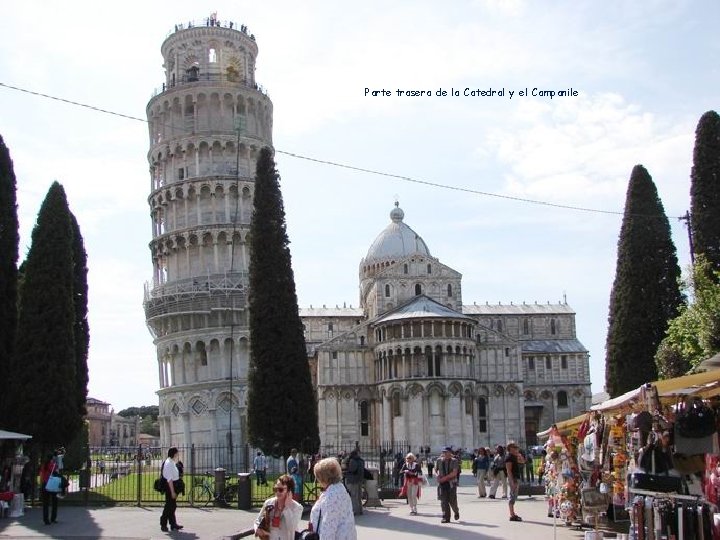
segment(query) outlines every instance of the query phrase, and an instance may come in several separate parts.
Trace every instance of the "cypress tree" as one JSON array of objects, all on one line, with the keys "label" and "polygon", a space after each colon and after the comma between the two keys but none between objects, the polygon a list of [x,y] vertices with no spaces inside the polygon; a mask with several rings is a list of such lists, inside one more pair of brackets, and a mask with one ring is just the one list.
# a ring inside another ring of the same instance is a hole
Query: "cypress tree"
[{"label": "cypress tree", "polygon": [[[16,337],[17,310],[18,252],[19,239],[16,194],[16,180],[10,153],[0,135],[0,381],[5,381],[8,375]],[[6,425],[6,417],[14,409],[3,399],[6,394],[4,388],[0,393],[0,427]]]},{"label": "cypress tree", "polygon": [[249,281],[250,336],[251,350],[248,401],[248,435],[251,443],[270,455],[287,455],[293,447],[308,452],[315,451],[319,445],[317,406],[311,380],[302,324],[299,313],[282,197],[279,184],[280,180],[270,148],[263,148],[258,159],[251,227]]},{"label": "cypress tree", "polygon": [[87,361],[89,346],[89,326],[87,318],[88,310],[87,256],[84,245],[84,241],[78,224],[74,215],[70,212],[73,244],[72,254],[73,258],[73,291],[74,325],[75,361],[77,411],[82,418],[86,413],[87,390],[89,378]]},{"label": "cypress tree", "polygon": [[12,428],[33,435],[33,443],[46,450],[61,444],[68,444],[77,435],[83,420],[78,414],[74,324],[75,316],[73,297],[73,238],[72,221],[64,190],[56,181],[50,188],[38,214],[37,221],[32,233],[32,243],[23,267],[23,282],[20,294],[16,348],[13,365],[8,378],[8,393],[13,404]]},{"label": "cypress tree", "polygon": [[712,272],[720,270],[720,117],[716,111],[707,111],[700,119],[697,127],[691,175],[691,227],[693,239],[693,249],[696,254],[703,255],[710,263]]},{"label": "cypress tree", "polygon": [[676,316],[683,301],[679,285],[680,272],[675,247],[671,239],[669,223],[652,178],[643,166],[637,164],[632,171],[627,192],[625,209],[618,244],[616,273],[610,299],[608,332],[606,344],[606,390],[612,398],[657,378],[658,374],[654,357],[668,326],[668,322]]}]

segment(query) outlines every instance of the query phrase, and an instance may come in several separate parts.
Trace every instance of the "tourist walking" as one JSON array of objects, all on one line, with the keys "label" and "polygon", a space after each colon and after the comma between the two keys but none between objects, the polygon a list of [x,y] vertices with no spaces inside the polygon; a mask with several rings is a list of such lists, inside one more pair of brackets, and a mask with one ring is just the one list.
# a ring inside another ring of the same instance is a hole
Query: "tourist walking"
[{"label": "tourist walking", "polygon": [[507,455],[505,461],[506,470],[508,482],[510,486],[510,491],[508,503],[510,517],[509,518],[510,521],[522,521],[522,518],[515,513],[515,505],[519,492],[519,485],[521,470],[521,465],[524,465],[522,457],[517,444],[511,442],[507,446]]},{"label": "tourist walking", "polygon": [[266,476],[267,460],[262,451],[258,450],[256,455],[253,461],[253,467],[255,471],[257,487],[258,486],[262,485],[267,486]]},{"label": "tourist walking", "polygon": [[460,516],[457,501],[457,478],[459,474],[459,465],[457,461],[453,456],[451,447],[445,447],[442,451],[440,457],[437,461],[435,467],[437,475],[438,487],[438,492],[441,503],[442,515],[441,523],[448,523],[450,520],[450,510],[452,509],[454,513],[454,519],[459,520]]},{"label": "tourist walking", "polygon": [[354,519],[352,505],[349,494],[342,484],[342,469],[335,458],[326,458],[321,460],[315,465],[314,474],[323,491],[311,511],[310,522],[311,529],[318,533],[320,540],[356,540],[357,536]]},{"label": "tourist walking", "polygon": [[473,462],[472,468],[473,474],[476,479],[478,494],[478,498],[484,498],[487,496],[486,487],[486,480],[490,464],[490,459],[484,447],[480,447],[477,452],[477,454]]},{"label": "tourist walking", "polygon": [[168,523],[171,530],[180,530],[184,527],[178,524],[176,518],[177,498],[176,483],[180,478],[178,469],[176,465],[179,459],[179,450],[175,447],[171,447],[168,451],[167,457],[162,466],[161,470],[161,474],[165,481],[166,488],[164,493],[165,497],[165,502],[162,514],[160,519],[161,531],[168,532]]},{"label": "tourist walking", "polygon": [[493,475],[493,479],[488,498],[495,499],[499,485],[502,484],[503,492],[503,498],[507,498],[507,477],[505,465],[505,448],[501,445],[496,446],[496,452],[491,467]]},{"label": "tourist walking", "polygon": [[358,449],[353,449],[350,453],[347,462],[347,466],[345,472],[345,484],[350,496],[352,503],[352,507],[354,515],[362,515],[363,511],[362,506],[362,486],[364,482],[364,472],[365,468],[364,461],[361,457]]},{"label": "tourist walking", "polygon": [[254,523],[255,535],[260,538],[271,540],[294,540],[297,527],[301,519],[303,507],[293,497],[295,485],[295,481],[290,475],[284,474],[277,479],[273,489],[275,495],[265,501]]},{"label": "tourist walking", "polygon": [[417,515],[417,503],[420,490],[420,486],[422,479],[422,473],[420,465],[417,461],[414,454],[408,453],[404,464],[401,469],[401,473],[404,477],[404,486],[411,515]]},{"label": "tourist walking", "polygon": [[40,476],[41,494],[43,509],[43,520],[46,525],[53,523],[57,523],[57,516],[58,494],[60,490],[48,490],[47,484],[50,477],[57,473],[57,466],[53,454],[49,454],[41,467],[39,472]]},{"label": "tourist walking", "polygon": [[534,484],[535,480],[534,458],[533,460],[534,453],[532,448],[528,448],[526,452],[525,474],[526,480],[529,484]]}]

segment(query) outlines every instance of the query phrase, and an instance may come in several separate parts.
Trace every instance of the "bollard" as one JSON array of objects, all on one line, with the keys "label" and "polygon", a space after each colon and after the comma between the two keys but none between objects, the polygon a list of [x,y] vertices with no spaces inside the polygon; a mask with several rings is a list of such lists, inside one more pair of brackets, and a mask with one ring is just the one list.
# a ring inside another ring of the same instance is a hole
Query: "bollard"
[{"label": "bollard", "polygon": [[237,493],[238,509],[243,510],[250,510],[252,506],[251,495],[251,490],[252,482],[250,473],[238,473],[238,483],[237,485],[238,489]]},{"label": "bollard", "polygon": [[368,469],[372,474],[372,479],[365,479],[365,488],[367,495],[367,500],[365,503],[365,507],[371,508],[382,507],[382,504],[379,498],[378,487],[379,469],[369,468]]},{"label": "bollard", "polygon": [[214,474],[214,497],[216,506],[217,504],[224,505],[225,503],[223,496],[225,489],[225,469],[221,467],[215,469]]}]

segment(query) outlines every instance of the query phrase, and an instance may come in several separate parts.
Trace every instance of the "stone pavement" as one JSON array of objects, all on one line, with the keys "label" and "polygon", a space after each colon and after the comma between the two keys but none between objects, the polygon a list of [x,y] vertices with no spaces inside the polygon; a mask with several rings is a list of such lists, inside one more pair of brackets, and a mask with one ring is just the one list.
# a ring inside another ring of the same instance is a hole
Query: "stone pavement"
[{"label": "stone pavement", "polygon": [[[486,540],[523,538],[529,540],[576,540],[584,538],[584,533],[558,523],[556,529],[546,513],[546,504],[543,497],[528,498],[523,496],[516,504],[516,512],[523,517],[524,522],[508,522],[507,500],[477,499],[469,474],[458,491],[461,520],[447,524],[440,523],[440,506],[435,497],[435,487],[430,487],[425,491],[418,506],[418,516],[410,516],[408,507],[402,500],[385,500],[381,508],[366,509],[365,514],[356,518],[358,540],[406,540],[422,538],[436,538],[466,540]],[[27,509],[21,518],[0,518],[0,539],[14,539],[49,538],[72,540],[102,539],[106,540],[125,539],[221,540],[251,527],[257,511],[242,511],[230,509],[216,509],[178,508],[178,521],[186,527],[181,532],[163,533],[159,530],[160,507],[114,507],[100,508],[64,507],[60,501],[57,524],[47,526],[42,523],[42,508]]]}]

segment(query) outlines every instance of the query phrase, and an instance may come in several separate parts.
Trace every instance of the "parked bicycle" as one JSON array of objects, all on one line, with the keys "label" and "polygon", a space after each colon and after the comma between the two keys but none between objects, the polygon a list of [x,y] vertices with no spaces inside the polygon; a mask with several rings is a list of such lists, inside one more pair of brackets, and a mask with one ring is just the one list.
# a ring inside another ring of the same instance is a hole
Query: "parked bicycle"
[{"label": "parked bicycle", "polygon": [[194,484],[191,493],[191,501],[193,505],[200,506],[206,506],[213,502],[221,506],[230,506],[233,502],[237,500],[238,492],[238,487],[237,480],[230,480],[231,476],[226,478],[225,488],[222,493],[215,493],[214,473],[207,472],[203,478],[194,477]]}]

